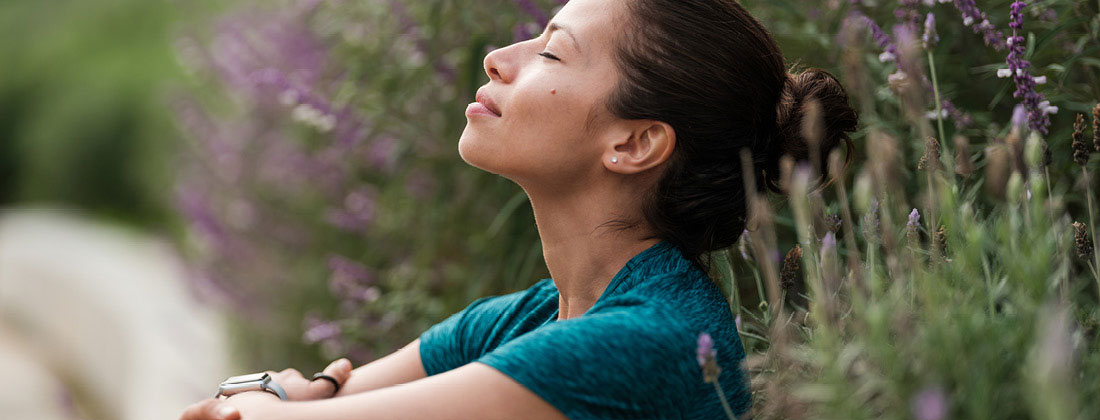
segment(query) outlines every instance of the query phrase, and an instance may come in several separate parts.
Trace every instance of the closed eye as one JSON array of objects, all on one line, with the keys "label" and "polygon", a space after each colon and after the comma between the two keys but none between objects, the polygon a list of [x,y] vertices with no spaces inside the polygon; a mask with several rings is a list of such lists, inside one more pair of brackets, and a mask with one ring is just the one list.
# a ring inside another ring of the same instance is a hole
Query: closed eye
[{"label": "closed eye", "polygon": [[554,60],[560,61],[561,60],[557,57],[549,53],[545,52],[541,53],[538,54],[538,55]]}]

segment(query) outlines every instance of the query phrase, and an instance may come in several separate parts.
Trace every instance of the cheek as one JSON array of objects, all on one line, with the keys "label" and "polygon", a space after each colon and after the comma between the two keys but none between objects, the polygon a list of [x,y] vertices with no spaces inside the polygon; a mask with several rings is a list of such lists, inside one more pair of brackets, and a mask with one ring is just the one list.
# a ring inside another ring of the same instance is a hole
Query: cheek
[{"label": "cheek", "polygon": [[542,138],[547,141],[564,137],[575,137],[580,134],[589,106],[589,98],[585,97],[583,90],[570,86],[566,82],[543,84],[524,89],[521,99],[516,100],[515,118],[505,121],[514,132],[534,141]]}]

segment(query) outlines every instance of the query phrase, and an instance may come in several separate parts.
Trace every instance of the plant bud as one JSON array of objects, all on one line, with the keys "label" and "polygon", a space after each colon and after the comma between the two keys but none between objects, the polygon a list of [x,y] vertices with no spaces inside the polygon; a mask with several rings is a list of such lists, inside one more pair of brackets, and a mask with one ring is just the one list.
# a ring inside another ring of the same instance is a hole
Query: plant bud
[{"label": "plant bud", "polygon": [[1030,168],[1041,168],[1043,165],[1044,156],[1043,140],[1036,131],[1032,131],[1028,137],[1025,147],[1025,156],[1027,163]]},{"label": "plant bud", "polygon": [[870,179],[865,169],[856,178],[853,188],[853,192],[854,204],[857,210],[861,214],[866,213],[870,206],[871,196],[872,196]]},{"label": "plant bud", "polygon": [[1023,199],[1023,189],[1024,189],[1022,177],[1019,172],[1013,171],[1009,178],[1006,187],[1006,201],[1013,203],[1020,203]]}]

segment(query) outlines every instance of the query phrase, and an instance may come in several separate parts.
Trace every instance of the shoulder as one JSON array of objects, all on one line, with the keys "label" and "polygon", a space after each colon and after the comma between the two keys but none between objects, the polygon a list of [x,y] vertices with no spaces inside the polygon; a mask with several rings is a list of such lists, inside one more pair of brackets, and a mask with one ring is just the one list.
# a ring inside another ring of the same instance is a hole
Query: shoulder
[{"label": "shoulder", "polygon": [[632,313],[641,321],[653,319],[681,328],[688,328],[694,325],[702,329],[702,324],[725,324],[733,322],[729,302],[718,285],[705,274],[697,270],[662,273],[634,280],[628,289],[596,305],[593,309],[592,313]]},{"label": "shoulder", "polygon": [[526,289],[506,294],[486,296],[478,298],[471,302],[463,312],[493,313],[516,312],[524,312],[532,310],[540,305],[557,291],[550,279],[543,279]]},{"label": "shoulder", "polygon": [[552,322],[520,336],[477,360],[512,378],[573,418],[666,418],[668,414],[682,412],[702,378],[702,373],[695,361],[695,336],[689,326],[678,316],[645,305],[613,307],[567,320]]}]

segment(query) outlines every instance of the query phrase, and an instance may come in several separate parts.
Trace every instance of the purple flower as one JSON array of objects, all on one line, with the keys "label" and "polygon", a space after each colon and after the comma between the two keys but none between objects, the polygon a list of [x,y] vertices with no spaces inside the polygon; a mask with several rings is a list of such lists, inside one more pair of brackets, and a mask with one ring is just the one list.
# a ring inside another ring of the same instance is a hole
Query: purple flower
[{"label": "purple flower", "polygon": [[737,314],[735,318],[735,324],[738,331],[740,331],[742,328],[742,319],[740,314]]},{"label": "purple flower", "polygon": [[699,335],[697,342],[697,354],[696,352],[697,361],[704,374],[704,381],[708,383],[716,381],[721,370],[717,362],[717,355],[712,338],[708,333],[704,332]]},{"label": "purple flower", "polygon": [[876,197],[872,197],[869,204],[866,214],[863,215],[863,224],[862,228],[865,239],[878,241],[879,237],[879,215],[878,217],[879,203]]},{"label": "purple flower", "polygon": [[835,236],[832,231],[828,231],[825,235],[822,240],[822,245],[821,252],[824,254],[833,250],[834,250],[837,244]]},{"label": "purple flower", "polygon": [[[394,14],[400,23],[402,28],[403,35],[412,41],[415,46],[412,56],[425,57],[428,55],[428,40],[420,26],[415,19],[414,20],[403,1],[397,0],[390,0],[389,3]],[[457,70],[442,60],[434,60],[434,66],[436,73],[445,85],[453,82],[457,74]]]},{"label": "purple flower", "polygon": [[914,29],[918,26],[919,17],[919,13],[917,9],[920,3],[920,0],[899,0],[897,6],[894,11],[895,18],[903,25],[908,26]]},{"label": "purple flower", "polygon": [[213,212],[206,196],[195,188],[180,187],[177,192],[177,206],[181,211],[192,227],[206,237],[205,239],[220,249],[229,239],[228,233]]},{"label": "purple flower", "polygon": [[373,186],[367,185],[349,192],[344,199],[344,206],[330,211],[327,218],[328,222],[341,229],[351,232],[364,232],[374,219],[376,211],[376,197],[377,193]]},{"label": "purple flower", "polygon": [[1021,102],[1027,110],[1027,115],[1030,128],[1044,135],[1048,134],[1048,128],[1050,124],[1049,114],[1057,113],[1058,108],[1049,104],[1035,89],[1035,85],[1045,82],[1045,77],[1038,80],[1029,73],[1030,62],[1024,58],[1026,54],[1025,38],[1018,33],[1023,24],[1023,16],[1022,12],[1026,5],[1025,1],[1016,1],[1011,4],[1010,23],[1012,30],[1012,36],[1008,38],[1009,52],[1006,59],[1009,68],[998,71],[998,77],[1011,77],[1017,88],[1012,95],[1017,98],[1022,98]]},{"label": "purple flower", "polygon": [[394,154],[397,144],[397,139],[391,136],[386,136],[374,140],[366,150],[365,155],[367,163],[385,173],[391,173],[395,168],[396,161]]},{"label": "purple flower", "polygon": [[965,26],[971,26],[974,33],[982,33],[985,44],[992,47],[997,51],[1004,49],[1006,42],[1003,33],[995,28],[988,20],[985,13],[980,11],[977,7],[974,0],[953,0],[955,6],[960,12],[963,18],[963,22]]},{"label": "purple flower", "polygon": [[1022,104],[1018,104],[1013,108],[1013,113],[1011,119],[1011,126],[1013,130],[1020,131],[1027,122],[1027,114],[1026,107]]},{"label": "purple flower", "polygon": [[897,58],[898,54],[897,47],[890,35],[883,31],[881,27],[866,15],[858,14],[871,32],[874,41],[884,51],[880,58],[881,62],[892,61]]},{"label": "purple flower", "polygon": [[[893,61],[898,71],[890,75],[892,81],[901,81],[907,76],[902,69],[908,67],[904,57],[899,57],[899,49],[893,38],[887,33],[869,17],[859,12],[852,12],[852,15],[862,21],[869,29],[875,42],[883,51],[879,56],[879,60],[883,62]],[[973,120],[970,115],[957,109],[950,100],[941,97],[941,109],[944,115],[950,116],[957,128],[963,128],[972,124]],[[894,30],[902,34],[912,34],[916,29],[907,25],[898,25]],[[933,92],[934,87],[924,74],[920,74],[920,81],[927,91]],[[934,111],[932,117],[935,118]]]},{"label": "purple flower", "polygon": [[913,397],[911,403],[913,415],[916,420],[941,420],[945,418],[947,413],[947,399],[941,387],[937,386],[932,386],[925,388]]},{"label": "purple flower", "polygon": [[697,360],[700,367],[704,367],[709,360],[714,357],[715,351],[712,338],[708,333],[704,332],[698,336],[697,343]]},{"label": "purple flower", "polygon": [[373,285],[376,280],[376,276],[373,270],[360,263],[338,255],[332,255],[329,260],[329,268],[331,272],[329,280],[329,287],[333,294],[342,299],[353,302],[372,302],[380,297],[382,291]]},{"label": "purple flower", "polygon": [[933,48],[939,39],[938,35],[935,28],[935,18],[933,13],[929,12],[926,17],[924,24],[924,31],[922,38],[923,45],[925,49],[929,49]]},{"label": "purple flower", "polygon": [[351,259],[338,255],[333,255],[329,257],[328,266],[334,276],[340,276],[353,281],[360,281],[373,282],[373,274],[368,267]]},{"label": "purple flower", "polygon": [[341,334],[341,329],[337,322],[333,321],[324,321],[315,315],[308,315],[304,321],[305,327],[305,331],[303,335],[303,341],[307,344],[311,344],[336,338]]},{"label": "purple flower", "polygon": [[907,228],[915,229],[920,227],[919,218],[920,220],[920,215],[917,209],[914,207],[908,217]]}]

